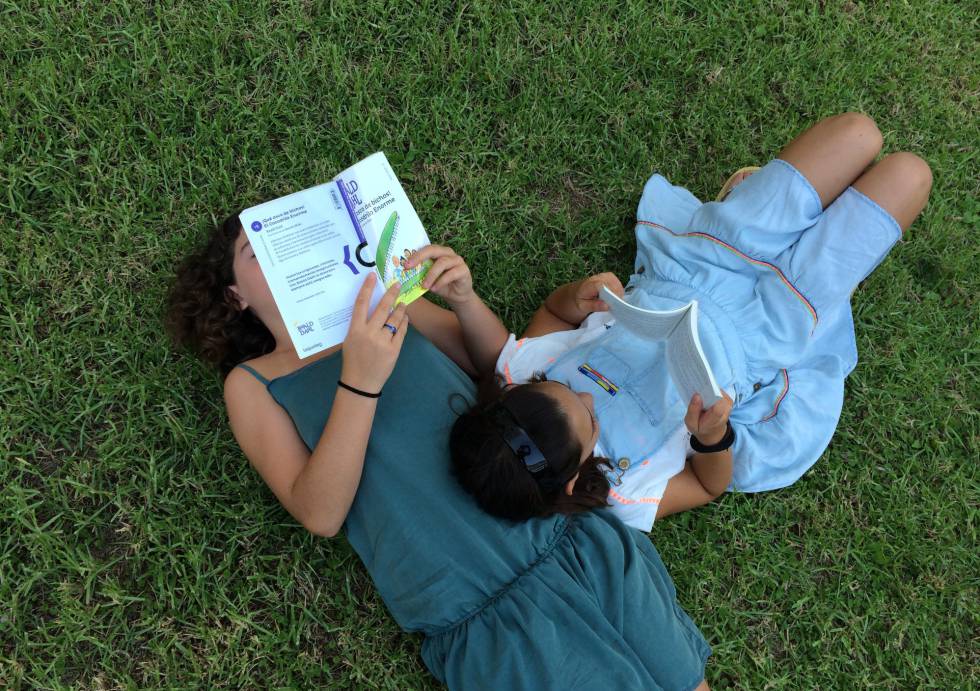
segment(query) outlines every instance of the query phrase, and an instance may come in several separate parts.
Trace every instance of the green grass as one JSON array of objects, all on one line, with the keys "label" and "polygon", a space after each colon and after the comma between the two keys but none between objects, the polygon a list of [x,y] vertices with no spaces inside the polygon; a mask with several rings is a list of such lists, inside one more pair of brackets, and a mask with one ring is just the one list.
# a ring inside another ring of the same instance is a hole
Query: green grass
[{"label": "green grass", "polygon": [[479,291],[517,329],[553,286],[589,272],[612,268],[625,278],[635,252],[630,221],[644,180],[656,169],[705,198],[738,166],[760,162],[816,119],[845,110],[864,110],[879,122],[888,150],[910,149],[928,160],[936,173],[932,201],[906,239],[854,297],[861,362],[850,379],[842,424],[824,459],[796,486],[773,494],[729,496],[717,505],[662,522],[651,535],[676,581],[681,602],[715,647],[707,679],[719,688],[969,688],[978,686],[977,450],[980,446],[978,363],[978,29],[975,8],[960,2],[608,2],[406,3],[221,2],[112,4],[25,1],[0,8],[0,687],[269,686],[436,688],[418,657],[419,638],[398,631],[346,541],[314,539],[296,527],[249,468],[227,429],[217,377],[196,361],[169,348],[160,326],[161,306],[175,263],[229,211],[322,181],[372,151],[385,150],[434,239],[451,244],[470,260]]}]

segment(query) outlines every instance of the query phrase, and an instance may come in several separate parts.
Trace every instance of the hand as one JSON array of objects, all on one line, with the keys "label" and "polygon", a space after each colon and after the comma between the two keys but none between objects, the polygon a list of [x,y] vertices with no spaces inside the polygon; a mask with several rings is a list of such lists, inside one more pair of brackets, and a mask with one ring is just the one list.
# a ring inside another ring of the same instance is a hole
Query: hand
[{"label": "hand", "polygon": [[[399,294],[400,286],[397,282],[388,289],[372,314],[368,314],[370,300],[377,278],[376,273],[372,271],[368,275],[356,297],[350,327],[342,346],[342,361],[341,379],[344,383],[367,392],[375,393],[380,391],[393,370],[408,328],[408,317],[405,304],[401,304],[392,312],[392,307]],[[393,335],[390,330],[384,327],[385,322],[393,326],[398,331]]]},{"label": "hand", "polygon": [[622,299],[626,294],[622,284],[617,276],[609,271],[585,279],[578,285],[574,294],[575,306],[584,316],[599,311],[608,311],[609,307],[600,297],[602,287],[605,286],[616,295]]},{"label": "hand", "polygon": [[452,305],[458,305],[467,302],[475,297],[470,270],[463,259],[448,247],[437,245],[429,245],[412,253],[405,265],[409,270],[427,260],[434,260],[421,286],[443,298]]},{"label": "hand", "polygon": [[715,403],[712,407],[706,410],[702,410],[703,400],[699,394],[694,394],[688,408],[685,418],[685,424],[689,432],[703,444],[708,446],[718,443],[724,436],[727,430],[727,425],[733,402],[726,392],[722,392],[723,398]]}]

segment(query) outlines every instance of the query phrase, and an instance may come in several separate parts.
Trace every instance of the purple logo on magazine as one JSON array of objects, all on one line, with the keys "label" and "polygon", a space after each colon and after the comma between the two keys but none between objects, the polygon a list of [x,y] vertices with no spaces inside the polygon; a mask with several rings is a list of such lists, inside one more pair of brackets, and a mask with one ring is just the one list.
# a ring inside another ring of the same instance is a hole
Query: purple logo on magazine
[{"label": "purple logo on magazine", "polygon": [[313,331],[313,322],[311,321],[305,322],[307,323],[297,325],[299,335],[307,335]]},{"label": "purple logo on magazine", "polygon": [[254,221],[251,225],[251,229],[256,232],[258,232],[263,228],[262,224],[258,221]]},{"label": "purple logo on magazine", "polygon": [[344,254],[343,263],[351,270],[353,275],[358,275],[358,271],[356,267],[351,260],[351,256],[350,249],[349,245],[344,245]]}]

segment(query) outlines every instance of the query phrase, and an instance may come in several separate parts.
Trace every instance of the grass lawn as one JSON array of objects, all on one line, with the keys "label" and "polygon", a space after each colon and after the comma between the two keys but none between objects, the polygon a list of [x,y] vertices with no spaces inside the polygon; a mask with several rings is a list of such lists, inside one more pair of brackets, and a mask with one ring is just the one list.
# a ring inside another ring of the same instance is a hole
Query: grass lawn
[{"label": "grass lawn", "polygon": [[631,222],[643,182],[655,170],[706,198],[739,166],[765,161],[807,125],[836,112],[859,109],[877,119],[889,151],[908,149],[928,159],[936,175],[933,196],[922,218],[853,298],[861,361],[848,382],[847,401],[836,439],[816,467],[792,488],[768,494],[728,496],[718,504],[657,523],[652,537],[676,581],[680,601],[715,648],[706,678],[718,688],[972,688],[978,686],[977,450],[980,446],[978,170],[980,72],[976,5],[951,1],[846,2],[719,1],[508,3],[270,2],[85,3],[25,0],[0,9],[0,687],[288,686],[438,688],[418,657],[420,637],[399,632],[345,539],[315,539],[299,529],[249,468],[227,428],[217,375],[168,345],[161,328],[162,302],[176,262],[229,211],[317,183],[379,148],[386,152],[432,236],[468,257],[480,292],[513,329],[521,328],[551,287],[606,268],[628,277],[634,253]]}]

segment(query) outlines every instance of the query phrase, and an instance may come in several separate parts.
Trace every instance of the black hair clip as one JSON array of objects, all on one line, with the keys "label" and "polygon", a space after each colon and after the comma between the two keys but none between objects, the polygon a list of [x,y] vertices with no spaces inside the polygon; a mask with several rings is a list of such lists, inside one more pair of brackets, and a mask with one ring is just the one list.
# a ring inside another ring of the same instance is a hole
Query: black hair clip
[{"label": "black hair clip", "polygon": [[552,489],[556,484],[556,478],[545,456],[517,421],[513,413],[502,403],[497,403],[488,411],[499,433],[517,458],[522,462],[530,474],[546,489]]}]

